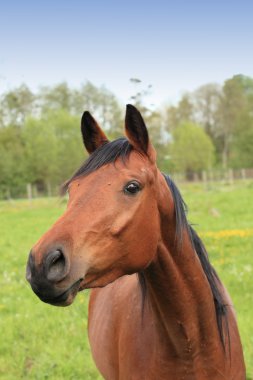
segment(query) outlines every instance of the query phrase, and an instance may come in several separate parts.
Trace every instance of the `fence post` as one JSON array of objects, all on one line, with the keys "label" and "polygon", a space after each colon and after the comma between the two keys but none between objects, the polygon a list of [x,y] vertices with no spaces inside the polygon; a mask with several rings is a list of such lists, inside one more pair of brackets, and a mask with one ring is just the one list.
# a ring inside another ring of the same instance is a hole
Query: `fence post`
[{"label": "fence post", "polygon": [[47,196],[50,197],[52,196],[52,190],[50,181],[47,181]]},{"label": "fence post", "polygon": [[11,194],[9,186],[6,190],[6,196],[9,201],[11,200]]},{"label": "fence post", "polygon": [[204,188],[206,191],[207,187],[207,172],[203,170],[202,173],[202,181],[204,185]]},{"label": "fence post", "polygon": [[233,185],[234,181],[234,176],[233,169],[229,169],[228,172],[228,177],[230,186],[231,185]]},{"label": "fence post", "polygon": [[38,198],[38,191],[37,186],[35,183],[32,188],[33,190],[33,196],[34,198]]},{"label": "fence post", "polygon": [[244,181],[246,178],[246,172],[244,168],[242,169],[241,170],[241,177]]},{"label": "fence post", "polygon": [[27,197],[30,202],[32,199],[32,187],[31,183],[28,183],[27,186]]},{"label": "fence post", "polygon": [[214,182],[214,173],[212,169],[210,169],[209,172],[209,184],[210,188],[213,188]]}]

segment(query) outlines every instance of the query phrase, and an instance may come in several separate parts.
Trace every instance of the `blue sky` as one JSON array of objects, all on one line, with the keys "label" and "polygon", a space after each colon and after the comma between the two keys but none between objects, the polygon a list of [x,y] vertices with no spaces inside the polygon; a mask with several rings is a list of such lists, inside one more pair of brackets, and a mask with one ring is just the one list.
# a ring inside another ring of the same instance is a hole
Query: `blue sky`
[{"label": "blue sky", "polygon": [[132,77],[141,78],[144,87],[152,83],[153,91],[148,101],[158,105],[165,102],[175,102],[184,91],[191,91],[203,84],[211,82],[222,83],[225,79],[240,73],[253,77],[253,1],[214,0],[210,1],[185,0],[127,1],[78,0],[24,1],[8,0],[0,5],[0,93],[24,83],[35,90],[42,85],[52,85],[66,80],[70,86],[77,87],[88,80],[97,85],[105,85],[124,103],[128,102],[130,96],[135,90],[128,80]]}]

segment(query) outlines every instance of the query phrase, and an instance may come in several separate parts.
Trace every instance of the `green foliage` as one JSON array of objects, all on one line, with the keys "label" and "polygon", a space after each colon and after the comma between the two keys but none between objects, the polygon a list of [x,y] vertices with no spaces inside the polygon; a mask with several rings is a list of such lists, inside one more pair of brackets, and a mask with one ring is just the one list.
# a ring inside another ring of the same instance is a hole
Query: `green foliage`
[{"label": "green foliage", "polygon": [[17,196],[20,192],[24,194],[25,190],[25,185],[27,180],[26,175],[24,159],[24,147],[22,143],[21,134],[21,130],[15,126],[11,126],[7,128],[0,128],[0,197],[10,197],[10,189],[12,189],[12,196]]},{"label": "green foliage", "polygon": [[52,87],[42,87],[42,88],[39,95],[42,105],[41,109],[41,113],[42,115],[49,110],[64,110],[70,113],[72,110],[72,101],[73,96],[71,91],[66,82],[64,82]]},{"label": "green foliage", "polygon": [[68,178],[81,163],[84,158],[84,149],[82,143],[79,125],[80,123],[79,118],[72,116],[65,110],[49,111],[43,115],[41,119],[30,119],[25,123],[23,134],[26,156],[27,171],[29,174],[29,179],[31,183],[42,182],[49,182],[53,184],[57,184],[61,183]]},{"label": "green foliage", "polygon": [[[174,129],[178,128],[182,122],[189,121],[197,122],[206,132],[212,140],[217,154],[218,164],[225,169],[228,167],[239,167],[241,161],[244,167],[248,167],[252,165],[252,161],[250,156],[251,152],[248,146],[246,154],[243,145],[243,136],[247,135],[252,145],[253,143],[250,127],[251,123],[247,126],[244,120],[252,118],[253,108],[253,79],[243,75],[237,75],[225,81],[222,87],[213,83],[202,86],[191,94],[183,95],[177,106],[171,106],[167,107],[166,113],[167,131],[172,134]],[[243,160],[238,159],[242,154]]]},{"label": "green foliage", "polygon": [[[0,379],[5,380],[27,379],[40,380],[44,379],[67,380],[85,379],[90,380],[101,379],[92,360],[87,334],[87,323],[88,291],[79,293],[73,305],[67,308],[58,308],[42,303],[33,293],[25,279],[25,268],[29,250],[34,243],[41,235],[64,211],[66,205],[54,199],[41,199],[30,202],[22,201],[0,202],[0,223],[1,227],[0,244],[1,260],[0,293],[0,327],[1,331],[0,352]],[[235,236],[219,239],[205,236],[206,231],[218,232],[226,230],[253,229],[252,215],[253,211],[253,203],[248,201],[253,196],[253,183],[239,184],[234,187],[218,186],[206,192],[201,186],[189,185],[181,189],[190,210],[189,218],[192,223],[197,223],[197,229],[204,240],[212,262],[231,295],[236,311],[245,354],[248,379],[253,379],[253,341],[251,332],[253,328],[253,290],[252,273],[253,269],[252,258],[252,236]],[[212,212],[214,208],[219,212],[219,216],[214,216]]]},{"label": "green foliage", "polygon": [[64,110],[68,113],[80,117],[85,110],[89,110],[103,125],[103,128],[110,129],[110,133],[117,133],[117,129],[122,123],[122,111],[115,96],[108,90],[104,87],[97,87],[88,81],[78,89],[73,90],[64,82],[52,87],[43,87],[38,96],[40,100],[40,115],[42,116],[49,111],[55,110],[54,111]]},{"label": "green foliage", "polygon": [[90,110],[106,130],[110,138],[115,138],[123,127],[122,114],[116,98],[104,87],[98,88],[88,82],[78,90],[71,90],[65,82],[53,87],[43,87],[35,97],[26,86],[22,86],[1,96],[2,106],[0,116],[0,198],[17,197],[25,196],[27,183],[35,184],[42,192],[51,186],[56,187],[67,179],[79,167],[85,156],[80,130],[80,119],[84,110]]},{"label": "green foliage", "polygon": [[22,129],[15,126],[11,126],[0,129],[0,193],[0,197],[17,196],[24,196],[26,192],[26,187],[27,183],[36,184],[42,189],[46,189],[48,184],[57,186],[66,180],[80,165],[84,159],[85,155],[79,126],[80,122],[79,118],[72,116],[67,112],[63,110],[49,111],[40,118],[31,117],[26,119]]},{"label": "green foliage", "polygon": [[25,124],[22,133],[23,140],[25,145],[25,157],[27,176],[28,182],[33,183],[47,181],[55,176],[57,168],[57,145],[58,141],[53,126],[49,124],[42,119],[40,120],[29,118]]},{"label": "green foliage", "polygon": [[[253,106],[252,107],[253,91],[253,81],[252,79],[242,75],[237,75],[225,81],[220,94],[216,99],[215,108],[211,114],[213,117],[213,121],[211,131],[211,135],[217,151],[219,160],[223,167],[223,168],[239,166],[239,161],[236,163],[234,158],[243,152],[243,146],[234,142],[244,134],[248,127],[245,123],[246,119],[252,116]],[[246,168],[248,165],[246,162]]]},{"label": "green foliage", "polygon": [[189,122],[185,122],[178,127],[173,133],[173,142],[171,148],[171,159],[174,165],[174,169],[182,172],[186,172],[190,180],[190,178],[194,172],[199,173],[203,170],[210,168],[212,165],[214,157],[214,148],[212,142],[210,138],[201,127],[195,124]]},{"label": "green foliage", "polygon": [[193,123],[194,119],[194,108],[193,101],[190,96],[190,94],[183,94],[183,95],[179,102],[177,106],[170,106],[167,110],[167,116],[166,114],[168,132],[171,132],[180,125],[185,122],[192,121]]},{"label": "green foliage", "polygon": [[220,105],[222,94],[222,87],[214,83],[210,83],[202,86],[195,91],[194,96],[196,119],[200,125],[204,128],[205,132],[211,137],[215,144],[217,133],[218,133],[217,129],[219,128],[219,121],[218,112]]},{"label": "green foliage", "polygon": [[[109,139],[114,139],[123,135],[123,117],[124,109],[113,94],[104,87],[97,87],[88,81],[77,89],[71,88],[64,82],[52,87],[43,87],[34,95],[27,86],[23,85],[0,96],[0,198],[25,196],[27,183],[37,186],[42,191],[52,186],[54,189],[73,173],[84,159],[79,125],[81,116],[84,110],[89,110],[103,127]],[[225,168],[249,168],[253,166],[253,79],[242,75],[238,75],[229,79],[221,86],[212,83],[202,86],[193,93],[184,94],[176,105],[170,106],[163,110],[155,109],[152,104],[148,105],[148,98],[152,89],[151,85],[144,87],[140,79],[134,77],[130,80],[135,87],[136,92],[131,98],[142,114],[146,122],[152,142],[157,150],[159,167],[166,171],[179,171],[191,178],[194,173],[209,168],[213,163],[213,150],[216,155],[216,165]],[[199,130],[189,126],[182,132],[182,125],[199,124],[205,134]],[[169,143],[174,135],[172,148]]]},{"label": "green foliage", "polygon": [[231,163],[231,166],[235,168],[253,168],[253,117],[246,114],[240,118],[237,126],[238,130],[236,138],[232,141],[231,148],[232,146],[230,159]]},{"label": "green foliage", "polygon": [[32,113],[34,104],[36,99],[34,95],[27,86],[24,84],[14,90],[12,90],[3,95],[0,100],[1,100],[0,126],[15,125],[22,126],[27,116]]}]

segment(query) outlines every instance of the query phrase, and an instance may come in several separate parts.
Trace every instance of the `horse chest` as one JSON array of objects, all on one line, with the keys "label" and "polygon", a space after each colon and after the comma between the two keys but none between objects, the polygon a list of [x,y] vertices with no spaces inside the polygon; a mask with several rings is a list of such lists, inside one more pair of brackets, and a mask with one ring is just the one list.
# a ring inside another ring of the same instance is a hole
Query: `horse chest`
[{"label": "horse chest", "polygon": [[[134,281],[128,277],[119,279],[119,280],[105,288],[94,290],[91,295],[89,311],[89,338],[93,357],[97,367],[105,379],[112,380],[127,380],[136,379],[156,380],[169,379],[178,380],[184,378],[188,380],[195,380],[195,376],[191,377],[189,367],[173,356],[170,345],[165,342],[157,331],[157,327],[151,315],[147,312],[142,317],[142,310],[140,306],[140,299],[135,297],[131,288]],[[128,291],[124,291],[127,289],[127,282],[129,287]],[[182,376],[187,373],[187,377]]]},{"label": "horse chest", "polygon": [[[105,379],[145,379],[148,363],[150,363],[154,354],[153,345],[154,337],[152,331],[152,324],[148,325],[142,323],[142,312],[139,303],[139,296],[134,296],[131,289],[134,282],[131,276],[127,276],[128,281],[128,285],[126,286],[124,277],[103,289],[94,290],[91,295],[89,310],[89,337],[92,353],[96,364]],[[130,294],[126,291],[129,286],[130,290]],[[117,301],[119,296],[120,303]]]}]

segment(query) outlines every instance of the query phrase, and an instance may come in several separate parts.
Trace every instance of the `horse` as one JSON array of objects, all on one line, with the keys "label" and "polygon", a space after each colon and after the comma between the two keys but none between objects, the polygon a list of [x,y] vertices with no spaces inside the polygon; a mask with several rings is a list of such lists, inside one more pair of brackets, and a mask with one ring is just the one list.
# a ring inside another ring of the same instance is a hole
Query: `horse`
[{"label": "horse", "polygon": [[98,369],[106,380],[194,380],[245,380],[245,368],[241,343],[234,311],[230,297],[210,262],[204,245],[192,226],[187,222],[186,206],[177,187],[170,177],[160,172],[156,164],[156,152],[149,138],[148,130],[140,113],[133,105],[127,105],[125,120],[125,136],[110,142],[96,121],[88,111],[84,112],[81,121],[82,139],[90,156],[63,186],[69,197],[66,211],[38,241],[31,250],[27,264],[26,276],[33,290],[42,301],[57,306],[69,306],[79,291],[90,289],[88,332],[92,354]]}]

